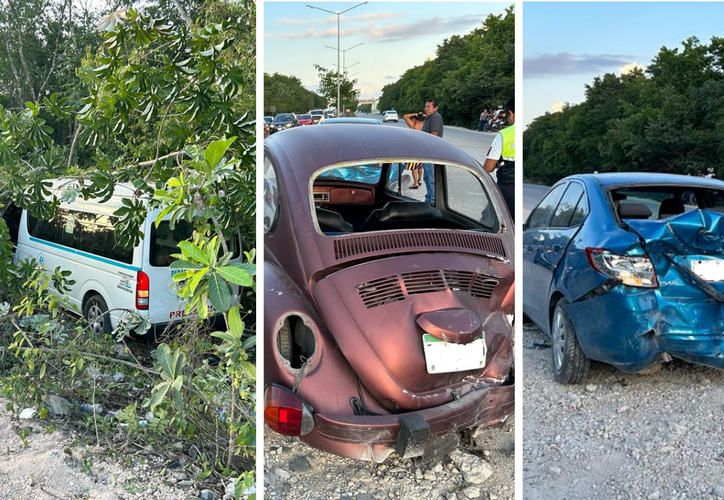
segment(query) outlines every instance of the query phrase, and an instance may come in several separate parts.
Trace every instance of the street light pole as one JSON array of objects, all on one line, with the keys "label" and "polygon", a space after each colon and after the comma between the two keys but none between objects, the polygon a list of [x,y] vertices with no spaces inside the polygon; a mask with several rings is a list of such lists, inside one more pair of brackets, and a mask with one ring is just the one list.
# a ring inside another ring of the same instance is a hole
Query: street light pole
[{"label": "street light pole", "polygon": [[[351,50],[364,44],[364,42],[360,43],[346,49],[341,49],[343,59],[342,60],[342,68],[346,71],[347,66],[346,65],[346,52]],[[339,50],[335,48],[328,45],[324,46],[333,50]]]},{"label": "street light pole", "polygon": [[368,3],[368,0],[358,4],[343,11],[338,11],[334,12],[326,9],[310,5],[306,5],[308,8],[315,9],[330,13],[337,16],[337,44],[338,58],[337,64],[338,68],[337,83],[337,98],[336,107],[337,117],[340,117],[341,85],[341,76],[340,53],[341,52],[340,45],[340,21],[341,15],[355,8]]}]

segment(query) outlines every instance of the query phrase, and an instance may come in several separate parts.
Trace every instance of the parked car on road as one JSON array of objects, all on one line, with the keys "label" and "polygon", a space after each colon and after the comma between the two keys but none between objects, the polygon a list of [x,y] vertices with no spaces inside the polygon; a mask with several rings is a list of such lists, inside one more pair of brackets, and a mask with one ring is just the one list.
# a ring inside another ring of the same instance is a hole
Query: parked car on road
[{"label": "parked car on road", "polygon": [[385,123],[389,121],[397,123],[399,119],[398,114],[395,110],[388,110],[383,113],[383,120]]},{"label": "parked car on road", "polygon": [[319,122],[323,117],[324,119],[324,110],[318,109],[314,110],[310,110],[308,114],[310,114],[315,124]]},{"label": "parked car on road", "polygon": [[[404,458],[419,457],[430,459],[447,453],[459,445],[463,430],[498,423],[514,412],[512,325],[514,265],[513,224],[493,180],[474,159],[448,141],[407,129],[350,124],[344,126],[304,127],[270,137],[264,144],[265,207],[264,420],[273,431],[296,436],[313,447],[351,458],[381,462],[393,452]],[[420,191],[405,190],[398,180],[407,162],[435,163],[435,197],[432,205],[413,197]]]},{"label": "parked car on road", "polygon": [[586,379],[590,360],[608,363],[628,372],[638,372],[675,358],[724,369],[724,183],[712,179],[652,173],[618,173],[570,176],[556,183],[529,216],[523,231],[524,314],[552,338],[554,376],[561,383],[580,383]]},{"label": "parked car on road", "polygon": [[298,121],[296,115],[293,113],[281,113],[277,114],[269,125],[271,134],[283,130],[289,129],[298,125]]},{"label": "parked car on road", "polygon": [[312,115],[308,114],[299,114],[298,116],[297,114],[298,124],[299,126],[306,125],[311,125],[315,124]]}]

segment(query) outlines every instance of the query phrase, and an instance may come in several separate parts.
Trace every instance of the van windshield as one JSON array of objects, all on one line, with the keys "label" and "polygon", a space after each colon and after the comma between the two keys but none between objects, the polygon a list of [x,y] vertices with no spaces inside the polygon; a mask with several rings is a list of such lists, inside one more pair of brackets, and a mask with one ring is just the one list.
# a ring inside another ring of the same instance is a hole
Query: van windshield
[{"label": "van windshield", "polygon": [[[176,222],[172,230],[169,221],[163,221],[157,226],[152,223],[151,232],[150,257],[150,265],[154,267],[168,267],[174,259],[171,255],[179,252],[178,243],[191,238],[193,232],[193,228],[192,224],[184,220]],[[227,241],[227,245],[232,252],[233,258],[237,258],[240,254],[240,246],[238,242],[238,238],[234,237]]]}]

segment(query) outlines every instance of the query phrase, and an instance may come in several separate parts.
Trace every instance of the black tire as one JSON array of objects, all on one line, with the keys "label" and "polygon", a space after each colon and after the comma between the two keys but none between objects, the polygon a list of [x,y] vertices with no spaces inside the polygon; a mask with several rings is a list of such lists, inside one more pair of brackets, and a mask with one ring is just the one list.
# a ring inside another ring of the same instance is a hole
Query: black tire
[{"label": "black tire", "polygon": [[88,298],[83,307],[83,315],[88,322],[89,328],[92,333],[98,334],[111,333],[111,322],[107,304],[101,295],[96,294]]},{"label": "black tire", "polygon": [[556,381],[563,384],[580,384],[586,380],[590,363],[580,347],[575,330],[567,314],[567,303],[562,297],[556,305],[551,322],[551,335],[553,347],[552,352],[552,367]]}]

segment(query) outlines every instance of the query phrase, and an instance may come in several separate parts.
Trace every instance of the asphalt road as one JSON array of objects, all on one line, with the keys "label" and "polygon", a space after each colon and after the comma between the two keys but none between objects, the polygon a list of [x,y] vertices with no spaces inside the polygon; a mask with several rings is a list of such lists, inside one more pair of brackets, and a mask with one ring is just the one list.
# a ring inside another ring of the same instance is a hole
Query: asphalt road
[{"label": "asphalt road", "polygon": [[550,188],[548,186],[544,186],[533,184],[524,183],[523,188],[523,210],[524,220],[528,218],[529,213],[533,210],[542,198],[543,198]]}]

